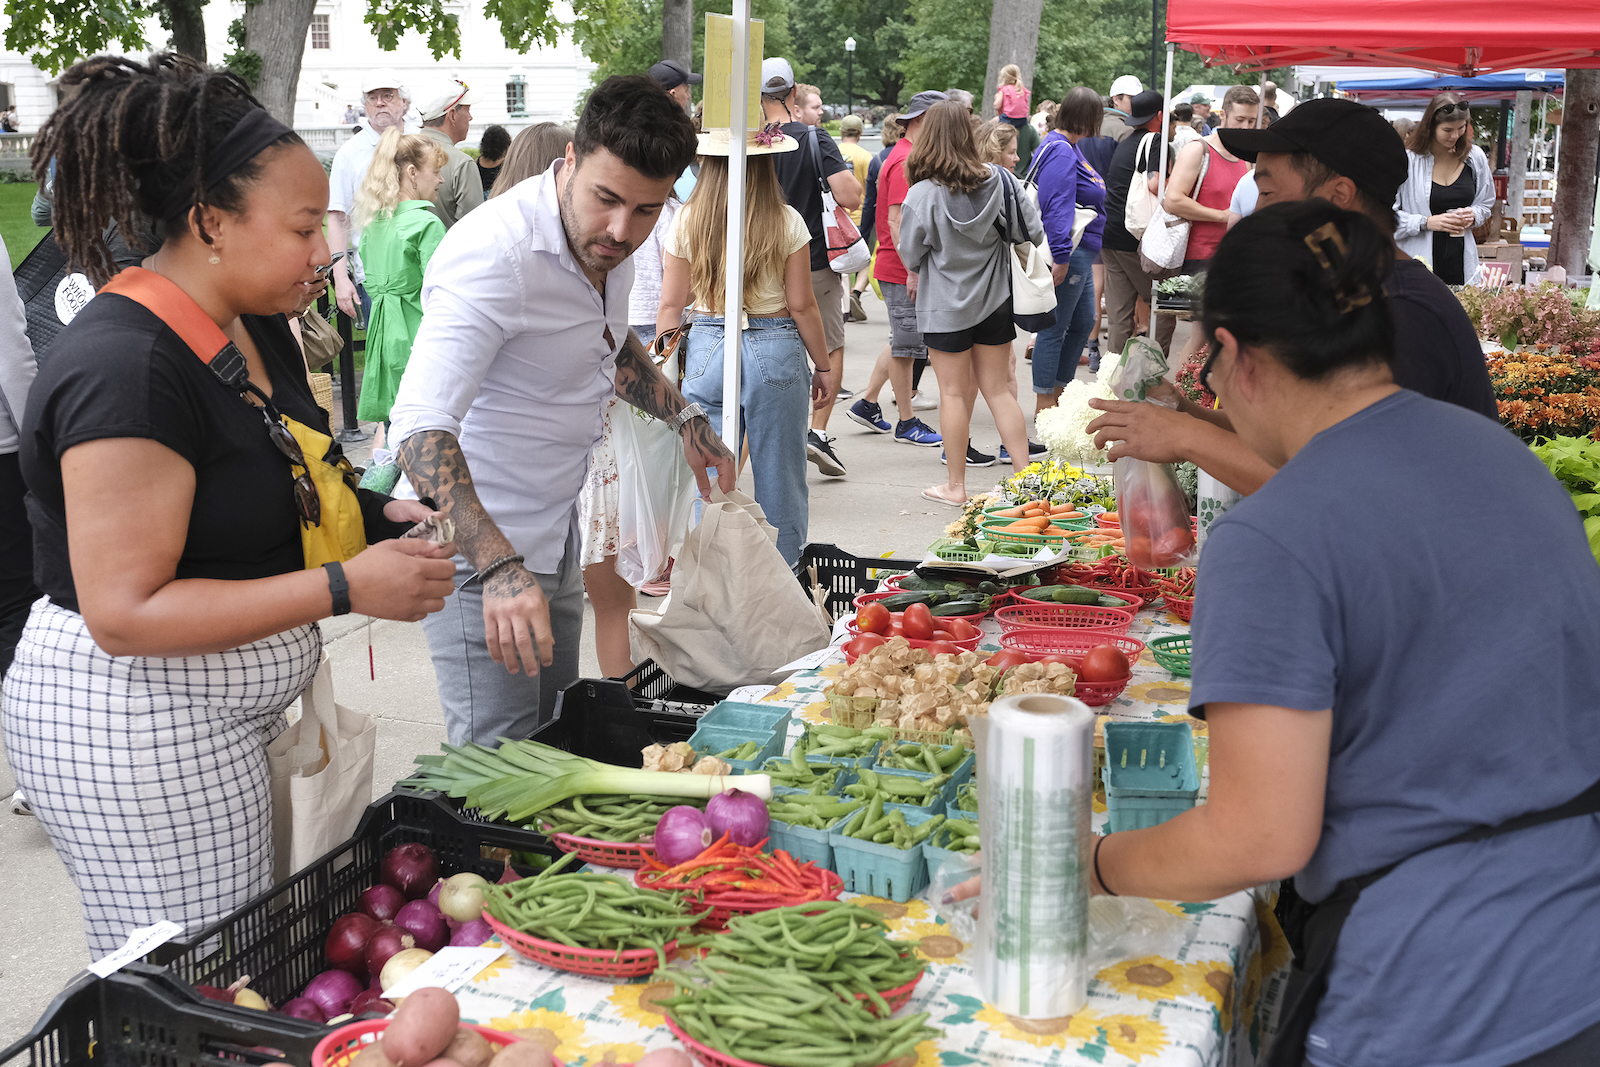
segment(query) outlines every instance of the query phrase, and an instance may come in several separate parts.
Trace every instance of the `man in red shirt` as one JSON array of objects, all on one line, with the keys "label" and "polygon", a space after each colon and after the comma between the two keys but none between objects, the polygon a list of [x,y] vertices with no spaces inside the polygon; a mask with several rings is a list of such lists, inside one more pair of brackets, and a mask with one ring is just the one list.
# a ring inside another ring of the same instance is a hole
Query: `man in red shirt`
[{"label": "man in red shirt", "polygon": [[938,90],[917,93],[899,121],[905,131],[880,169],[875,224],[879,242],[873,273],[888,311],[891,328],[891,343],[880,354],[866,389],[847,412],[851,420],[878,432],[891,431],[876,400],[885,382],[892,383],[900,419],[892,429],[896,442],[937,447],[943,439],[914,415],[912,375],[914,360],[926,357],[927,351],[917,326],[915,308],[917,276],[907,272],[897,252],[901,207],[910,189],[903,169],[925,111],[948,97]]}]

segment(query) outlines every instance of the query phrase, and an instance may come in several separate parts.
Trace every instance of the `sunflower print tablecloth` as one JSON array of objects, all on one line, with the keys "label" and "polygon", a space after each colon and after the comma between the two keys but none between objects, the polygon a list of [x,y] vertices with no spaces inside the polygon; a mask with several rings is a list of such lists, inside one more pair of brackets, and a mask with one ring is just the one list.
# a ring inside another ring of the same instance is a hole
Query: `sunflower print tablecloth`
[{"label": "sunflower print tablecloth", "polygon": [[[970,963],[970,948],[924,898],[898,904],[872,897],[854,897],[885,914],[895,935],[921,939],[928,968],[907,1010],[928,1013],[946,1037],[925,1043],[897,1067],[960,1067],[971,1064],[1043,1067],[1092,1063],[1112,1067],[1254,1067],[1273,1029],[1290,953],[1271,909],[1272,895],[1264,889],[1202,903],[1156,902],[1159,907],[1187,921],[1159,953],[1123,961],[1097,973],[1085,1009],[1059,1019],[1021,1019],[1003,1014],[982,1001]],[[506,1030],[524,1030],[574,1067],[632,1062],[651,1049],[677,1046],[653,1001],[671,994],[671,985],[647,980],[620,984],[558,972],[509,953],[457,992],[464,1019]],[[1161,668],[1148,651],[1141,655],[1127,691],[1100,711],[1116,719],[1188,721],[1203,740],[1206,724],[1187,715],[1189,681]],[[842,655],[830,663],[798,673],[758,699],[795,708],[797,719],[826,721],[829,706],[822,693],[843,668]],[[1148,608],[1137,617],[1129,635],[1147,643],[1155,636],[1187,632],[1187,624],[1168,612]],[[999,627],[988,619],[980,649],[998,650]],[[1103,821],[1104,806],[1096,803],[1096,822]]]}]

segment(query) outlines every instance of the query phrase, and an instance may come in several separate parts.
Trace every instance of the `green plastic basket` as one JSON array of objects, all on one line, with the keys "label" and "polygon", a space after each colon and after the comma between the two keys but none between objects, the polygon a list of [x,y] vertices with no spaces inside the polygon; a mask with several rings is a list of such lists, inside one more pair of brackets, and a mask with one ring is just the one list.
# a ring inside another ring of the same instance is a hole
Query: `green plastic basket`
[{"label": "green plastic basket", "polygon": [[984,558],[985,553],[980,549],[976,549],[967,544],[946,539],[940,539],[929,546],[929,551],[938,558],[947,562],[977,562]]},{"label": "green plastic basket", "polygon": [[1188,678],[1191,673],[1191,637],[1187,634],[1175,634],[1153,639],[1146,645],[1159,664],[1173,674]]},{"label": "green plastic basket", "polygon": [[1028,533],[1003,529],[998,525],[993,526],[985,525],[981,531],[983,538],[995,542],[1007,542],[1058,548],[1064,543],[1064,537]]}]

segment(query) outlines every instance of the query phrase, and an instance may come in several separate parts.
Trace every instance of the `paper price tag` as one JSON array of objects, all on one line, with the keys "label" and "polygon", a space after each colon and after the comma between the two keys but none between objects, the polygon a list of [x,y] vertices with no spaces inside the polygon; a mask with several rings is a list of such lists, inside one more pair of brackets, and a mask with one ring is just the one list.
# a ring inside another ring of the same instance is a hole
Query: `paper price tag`
[{"label": "paper price tag", "polygon": [[384,991],[383,996],[387,999],[406,996],[423,988],[442,988],[452,993],[506,953],[502,947],[446,947],[436,953],[399,982]]},{"label": "paper price tag", "polygon": [[91,964],[87,970],[104,979],[129,963],[141,959],[159,946],[182,934],[184,928],[172,922],[164,920],[151,925],[131,931],[125,945],[115,952]]},{"label": "paper price tag", "polygon": [[830,646],[799,658],[778,668],[778,672],[795,671],[814,668],[823,665],[835,654],[836,649]]},{"label": "paper price tag", "polygon": [[776,687],[771,685],[751,685],[737,688],[728,694],[727,700],[735,702],[758,703]]}]

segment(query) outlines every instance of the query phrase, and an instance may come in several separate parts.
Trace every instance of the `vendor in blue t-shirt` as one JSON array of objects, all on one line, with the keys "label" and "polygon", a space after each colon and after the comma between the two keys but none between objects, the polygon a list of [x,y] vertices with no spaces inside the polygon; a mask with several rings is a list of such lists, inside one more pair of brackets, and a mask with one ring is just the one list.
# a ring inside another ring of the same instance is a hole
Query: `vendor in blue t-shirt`
[{"label": "vendor in blue t-shirt", "polygon": [[1211,777],[1207,802],[1160,825],[1097,839],[1094,891],[1162,899],[1204,901],[1290,877],[1306,902],[1287,929],[1297,954],[1268,1067],[1575,1067],[1600,1061],[1600,717],[1600,574],[1571,499],[1521,441],[1481,414],[1396,387],[1391,374],[1394,326],[1383,285],[1394,244],[1365,216],[1315,200],[1266,207],[1240,222],[1216,250],[1206,283],[1203,323],[1213,354],[1201,373],[1230,415],[1240,438],[1277,473],[1215,523],[1202,555],[1194,619],[1192,710],[1209,721]]}]

